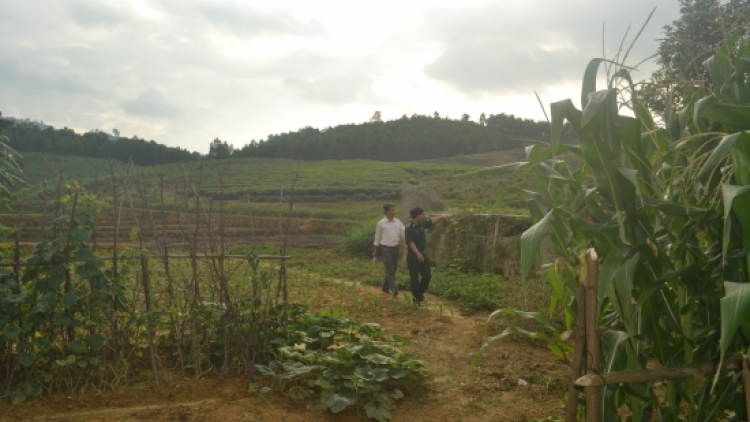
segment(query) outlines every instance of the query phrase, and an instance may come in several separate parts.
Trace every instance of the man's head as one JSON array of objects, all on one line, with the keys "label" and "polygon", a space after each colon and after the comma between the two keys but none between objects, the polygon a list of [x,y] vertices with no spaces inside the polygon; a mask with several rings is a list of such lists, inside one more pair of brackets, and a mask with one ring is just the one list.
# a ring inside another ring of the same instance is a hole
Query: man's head
[{"label": "man's head", "polygon": [[417,207],[410,210],[410,216],[412,220],[418,223],[423,219],[424,215],[424,211],[421,207]]},{"label": "man's head", "polygon": [[383,207],[384,213],[387,219],[393,219],[396,213],[395,205],[391,204],[384,204]]}]

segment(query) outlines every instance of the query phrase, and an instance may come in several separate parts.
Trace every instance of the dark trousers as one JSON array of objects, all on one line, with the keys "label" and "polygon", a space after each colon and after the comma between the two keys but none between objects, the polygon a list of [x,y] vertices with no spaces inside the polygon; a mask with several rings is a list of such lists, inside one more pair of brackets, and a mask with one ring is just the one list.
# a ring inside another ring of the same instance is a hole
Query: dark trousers
[{"label": "dark trousers", "polygon": [[420,263],[415,254],[408,253],[407,258],[407,264],[410,276],[411,289],[414,300],[420,302],[424,300],[424,294],[427,290],[431,279],[431,268],[428,256],[424,254],[424,261]]},{"label": "dark trousers", "polygon": [[398,290],[395,279],[395,276],[400,253],[399,252],[399,247],[391,247],[381,246],[380,249],[381,255],[384,263],[385,271],[385,275],[383,283],[381,287],[383,291],[388,291],[396,295]]}]

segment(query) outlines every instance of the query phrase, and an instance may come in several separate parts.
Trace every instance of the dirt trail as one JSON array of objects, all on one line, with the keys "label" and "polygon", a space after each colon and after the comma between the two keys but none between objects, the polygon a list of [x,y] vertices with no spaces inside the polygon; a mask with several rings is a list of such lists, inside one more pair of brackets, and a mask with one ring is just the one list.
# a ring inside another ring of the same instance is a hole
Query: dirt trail
[{"label": "dirt trail", "polygon": [[[381,308],[373,318],[392,333],[409,338],[413,342],[403,347],[415,357],[422,360],[432,379],[426,383],[426,391],[410,391],[392,413],[394,421],[521,421],[561,414],[567,378],[567,367],[542,344],[521,337],[510,337],[488,347],[477,369],[470,374],[468,368],[480,345],[487,314],[461,316],[455,304],[428,293],[425,308],[408,307],[402,295],[395,301],[375,287],[359,285],[349,290],[349,302],[357,297],[371,304],[378,300]],[[0,402],[0,422],[37,421],[177,421],[227,421],[334,422],[365,421],[366,417],[351,409],[338,414],[307,410],[304,405],[278,394],[263,397],[247,392],[248,380],[243,377],[228,378],[218,384],[215,379],[197,380],[181,376],[167,376],[167,382],[158,387],[148,381],[148,375],[139,382],[110,392],[85,393],[73,396],[56,396],[33,400],[14,406]],[[333,294],[324,293],[320,302],[320,308],[340,306]]]}]

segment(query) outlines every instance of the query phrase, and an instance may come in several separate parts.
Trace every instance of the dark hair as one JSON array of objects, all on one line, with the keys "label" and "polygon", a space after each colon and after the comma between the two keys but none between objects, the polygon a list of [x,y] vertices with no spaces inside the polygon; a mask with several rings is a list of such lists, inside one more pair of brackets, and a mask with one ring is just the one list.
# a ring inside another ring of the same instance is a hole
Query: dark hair
[{"label": "dark hair", "polygon": [[383,210],[386,215],[390,210],[391,208],[395,208],[395,205],[388,203],[383,205]]},{"label": "dark hair", "polygon": [[422,208],[418,207],[417,207],[410,210],[410,215],[412,219],[424,213],[424,211]]}]

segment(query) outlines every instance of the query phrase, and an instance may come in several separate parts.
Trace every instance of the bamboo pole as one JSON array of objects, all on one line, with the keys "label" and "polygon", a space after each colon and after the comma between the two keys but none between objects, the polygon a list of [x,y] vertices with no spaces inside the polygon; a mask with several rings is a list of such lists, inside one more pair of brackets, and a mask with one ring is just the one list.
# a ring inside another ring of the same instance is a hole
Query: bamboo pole
[{"label": "bamboo pole", "polygon": [[[594,248],[589,248],[585,255],[585,264],[587,272],[585,282],[585,315],[587,375],[599,375],[601,366],[600,345],[598,331],[598,302],[597,291],[599,274],[598,257]],[[587,422],[600,422],[601,418],[600,403],[600,387],[596,386],[588,386],[586,393],[586,418]]]},{"label": "bamboo pole", "polygon": [[141,255],[140,260],[142,275],[142,281],[144,292],[145,305],[147,313],[146,323],[150,357],[154,379],[157,386],[160,384],[158,374],[155,354],[154,336],[152,322],[151,304],[150,281],[150,275],[148,269],[148,259],[145,255]]},{"label": "bamboo pole", "polygon": [[[712,362],[688,366],[628,371],[622,371],[599,374],[588,374],[576,380],[575,384],[579,386],[588,387],[598,387],[615,384],[639,383],[666,380],[673,380],[696,377],[713,373],[717,370],[717,363]],[[737,359],[728,359],[724,361],[721,367],[721,371],[737,371],[742,369],[742,361],[738,357]]]},{"label": "bamboo pole", "polygon": [[742,359],[743,377],[744,390],[746,405],[746,411],[749,419],[750,417],[750,367],[748,363],[748,359],[747,355],[743,355]]},{"label": "bamboo pole", "polygon": [[[18,261],[10,261],[0,262],[0,267],[22,267],[45,266],[52,265],[47,263],[37,264],[29,263],[22,260]],[[286,255],[259,255],[253,258],[255,259],[262,260],[287,260],[292,258],[292,256]],[[104,261],[116,261],[122,258],[116,255],[114,256],[108,256],[98,257],[99,260]],[[189,259],[193,257],[190,255],[166,255],[166,258],[173,259]],[[248,255],[224,255],[224,259],[247,259]],[[217,258],[219,255],[196,255],[195,259],[202,259]],[[160,255],[146,255],[151,259],[160,259],[165,256]]]}]

